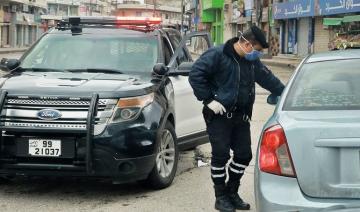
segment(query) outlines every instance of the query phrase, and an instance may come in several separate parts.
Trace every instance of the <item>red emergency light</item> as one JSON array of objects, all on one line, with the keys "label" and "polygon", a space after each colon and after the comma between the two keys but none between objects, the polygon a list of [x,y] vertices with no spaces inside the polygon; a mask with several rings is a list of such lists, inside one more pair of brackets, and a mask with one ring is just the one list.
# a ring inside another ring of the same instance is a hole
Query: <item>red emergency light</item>
[{"label": "red emergency light", "polygon": [[162,21],[161,18],[155,17],[117,17],[117,24],[122,25],[135,25],[142,26],[157,25],[161,24]]},{"label": "red emergency light", "polygon": [[140,31],[147,32],[153,31],[160,25],[162,21],[161,18],[153,17],[117,17],[116,23],[119,28],[123,28]]}]

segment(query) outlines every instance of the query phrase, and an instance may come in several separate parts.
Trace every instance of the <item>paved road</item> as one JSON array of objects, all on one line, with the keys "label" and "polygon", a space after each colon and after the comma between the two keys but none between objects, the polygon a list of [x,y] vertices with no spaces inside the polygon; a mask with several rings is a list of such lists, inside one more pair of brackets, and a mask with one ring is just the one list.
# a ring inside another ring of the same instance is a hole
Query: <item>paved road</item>
[{"label": "paved road", "polygon": [[[139,184],[113,185],[108,182],[102,182],[95,180],[59,179],[17,179],[0,185],[0,205],[1,211],[86,211],[96,211],[149,212],[160,211],[173,212],[184,211],[195,212],[204,211],[208,212],[215,211],[213,208],[214,197],[209,174],[210,170],[208,166],[200,167],[195,166],[196,162],[195,157],[199,152],[207,158],[210,154],[210,146],[207,144],[201,146],[196,150],[182,153],[179,165],[177,176],[172,186],[166,189],[159,191],[153,191],[142,188]],[[255,104],[253,122],[252,120],[252,148],[255,155],[257,145],[260,132],[264,123],[272,113],[274,107],[266,104],[266,91],[259,88],[257,91],[258,96]],[[242,181],[241,192],[241,196],[252,204],[254,212],[253,172],[254,160],[253,160]],[[285,83],[293,72],[287,69],[273,68],[273,72]]]}]

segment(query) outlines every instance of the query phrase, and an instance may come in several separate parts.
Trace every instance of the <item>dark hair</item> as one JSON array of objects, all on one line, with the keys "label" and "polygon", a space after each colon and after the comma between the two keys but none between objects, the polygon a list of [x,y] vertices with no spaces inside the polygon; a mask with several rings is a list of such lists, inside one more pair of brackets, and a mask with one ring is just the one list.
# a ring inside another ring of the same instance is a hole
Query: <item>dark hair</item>
[{"label": "dark hair", "polygon": [[243,42],[248,41],[253,44],[259,42],[256,39],[255,34],[254,36],[253,32],[249,29],[247,30],[243,33],[241,35],[241,32],[239,36],[240,38],[240,42]]}]

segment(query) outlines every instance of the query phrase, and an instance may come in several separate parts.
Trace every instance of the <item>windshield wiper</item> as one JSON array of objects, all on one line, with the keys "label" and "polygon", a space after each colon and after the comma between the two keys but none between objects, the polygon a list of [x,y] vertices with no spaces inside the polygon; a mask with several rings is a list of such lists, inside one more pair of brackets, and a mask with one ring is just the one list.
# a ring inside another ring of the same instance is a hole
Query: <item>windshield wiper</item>
[{"label": "windshield wiper", "polygon": [[27,68],[19,67],[19,70],[22,71],[26,71],[41,72],[66,72],[66,70],[60,69],[44,68]]},{"label": "windshield wiper", "polygon": [[102,69],[98,68],[100,69],[94,68],[89,68],[87,69],[68,69],[65,71],[74,72],[80,72],[97,73],[111,73],[122,74],[124,73],[118,70],[112,69]]}]

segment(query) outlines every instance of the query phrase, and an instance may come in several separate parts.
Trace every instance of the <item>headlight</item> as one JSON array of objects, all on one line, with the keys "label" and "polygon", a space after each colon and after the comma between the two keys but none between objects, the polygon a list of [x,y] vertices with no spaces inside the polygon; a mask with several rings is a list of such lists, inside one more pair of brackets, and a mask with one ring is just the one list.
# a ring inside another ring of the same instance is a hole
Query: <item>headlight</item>
[{"label": "headlight", "polygon": [[127,98],[123,98],[119,99],[119,100],[115,108],[116,108],[115,112],[113,116],[112,121],[114,123],[132,120],[138,117],[142,109],[152,103],[154,99],[154,94],[153,93],[146,95],[142,96]]}]

